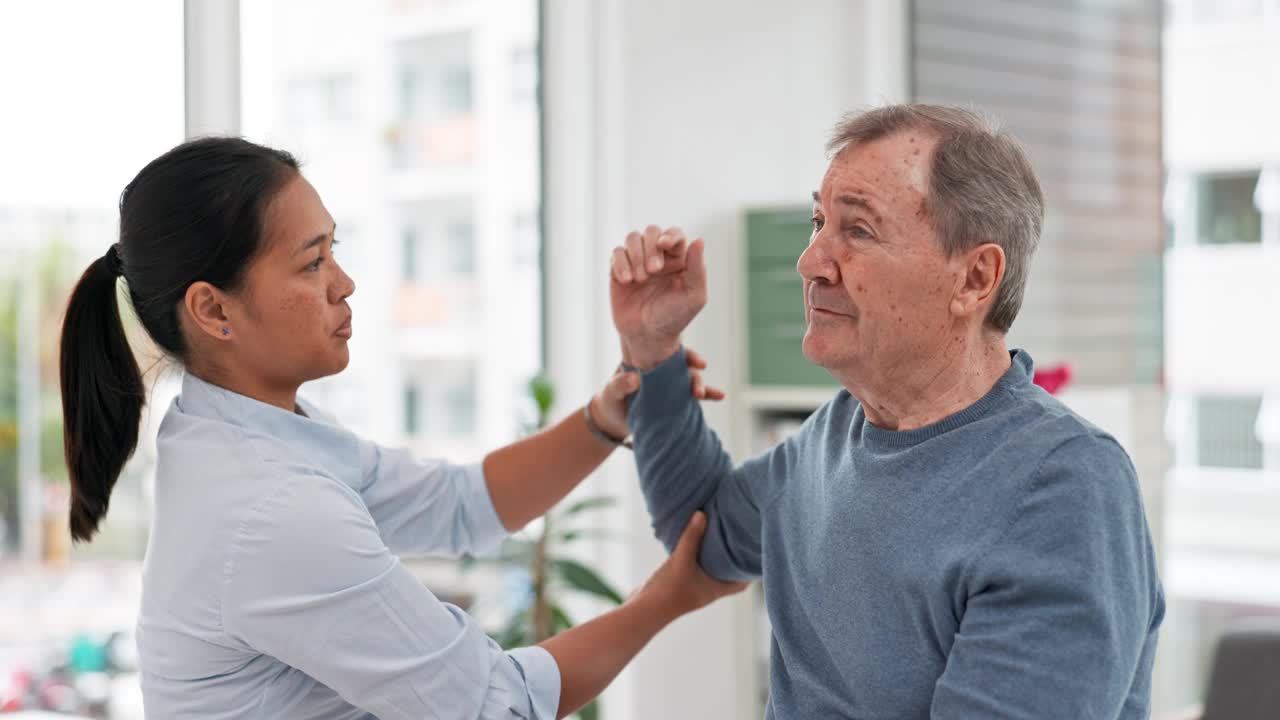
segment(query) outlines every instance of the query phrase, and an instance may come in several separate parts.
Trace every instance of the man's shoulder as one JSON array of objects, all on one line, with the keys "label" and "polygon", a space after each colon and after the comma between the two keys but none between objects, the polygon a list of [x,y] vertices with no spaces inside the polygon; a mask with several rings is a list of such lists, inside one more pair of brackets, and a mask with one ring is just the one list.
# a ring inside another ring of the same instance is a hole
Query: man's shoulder
[{"label": "man's shoulder", "polygon": [[1031,450],[1041,459],[1056,456],[1099,453],[1128,461],[1128,455],[1113,435],[1082,416],[1059,399],[1035,387],[1013,393],[1014,401],[1001,419],[1008,432],[1008,441]]}]

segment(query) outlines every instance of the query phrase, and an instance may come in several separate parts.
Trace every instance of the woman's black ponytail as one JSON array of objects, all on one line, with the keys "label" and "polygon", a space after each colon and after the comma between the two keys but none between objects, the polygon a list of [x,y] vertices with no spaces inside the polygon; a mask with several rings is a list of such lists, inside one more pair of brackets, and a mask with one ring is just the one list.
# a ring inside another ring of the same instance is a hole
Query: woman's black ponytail
[{"label": "woman's black ponytail", "polygon": [[75,541],[89,541],[107,512],[110,494],[125,464],[136,448],[142,408],[145,398],[140,370],[128,343],[117,302],[117,281],[120,263],[116,246],[112,246],[107,255],[92,262],[72,291],[62,330],[60,368],[64,431],[64,451],[71,484],[70,529]]}]

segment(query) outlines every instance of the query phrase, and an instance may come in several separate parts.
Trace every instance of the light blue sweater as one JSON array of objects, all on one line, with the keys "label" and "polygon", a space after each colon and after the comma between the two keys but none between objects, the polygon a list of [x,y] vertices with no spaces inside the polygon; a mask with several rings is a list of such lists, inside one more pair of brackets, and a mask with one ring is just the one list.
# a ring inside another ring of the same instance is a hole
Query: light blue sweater
[{"label": "light blue sweater", "polygon": [[683,351],[645,375],[628,411],[643,489],[658,538],[671,550],[692,512],[702,507],[710,516],[700,562],[711,574],[724,579],[762,578],[773,633],[769,715],[780,720],[830,718],[1066,718],[1078,720],[1149,717],[1152,662],[1165,605],[1135,471],[1126,453],[1110,436],[1078,417],[1031,382],[1032,360],[1016,350],[1011,367],[987,395],[968,408],[929,426],[905,432],[886,431],[868,422],[858,401],[844,390],[812,415],[792,438],[735,468],[691,396]]}]

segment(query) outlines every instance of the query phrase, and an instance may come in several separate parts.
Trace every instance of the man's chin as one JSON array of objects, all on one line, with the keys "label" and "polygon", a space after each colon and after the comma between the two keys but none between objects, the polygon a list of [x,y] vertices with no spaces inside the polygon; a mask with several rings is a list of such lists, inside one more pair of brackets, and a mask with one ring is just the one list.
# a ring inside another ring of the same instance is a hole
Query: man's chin
[{"label": "man's chin", "polygon": [[805,358],[810,362],[816,365],[825,367],[823,360],[827,354],[825,339],[815,334],[811,326],[806,332],[802,340],[802,352]]}]

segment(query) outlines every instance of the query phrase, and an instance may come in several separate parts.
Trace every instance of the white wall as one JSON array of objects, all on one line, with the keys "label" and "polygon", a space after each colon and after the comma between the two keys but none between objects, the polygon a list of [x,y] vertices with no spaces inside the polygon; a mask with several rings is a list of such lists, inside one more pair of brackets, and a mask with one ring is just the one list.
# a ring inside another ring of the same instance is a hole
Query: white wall
[{"label": "white wall", "polygon": [[[904,78],[903,3],[893,0],[806,0],[788,3],[658,0],[546,0],[543,41],[547,148],[546,220],[549,361],[566,408],[581,403],[619,360],[607,303],[607,253],[630,230],[650,224],[679,225],[708,242],[709,303],[685,339],[711,361],[710,380],[731,386],[743,374],[737,280],[742,211],[747,207],[806,203],[827,165],[823,145],[832,126],[845,112],[880,101],[901,99]],[[742,679],[752,670],[745,598],[719,604],[669,628],[647,649],[605,697],[609,720],[636,718],[742,718],[756,712]],[[615,458],[595,483],[626,498],[618,520],[633,541],[601,550],[600,558],[620,585],[634,588],[664,556],[652,537],[629,458]],[[730,413],[723,407],[708,409],[709,422],[726,438],[733,436]]]}]

